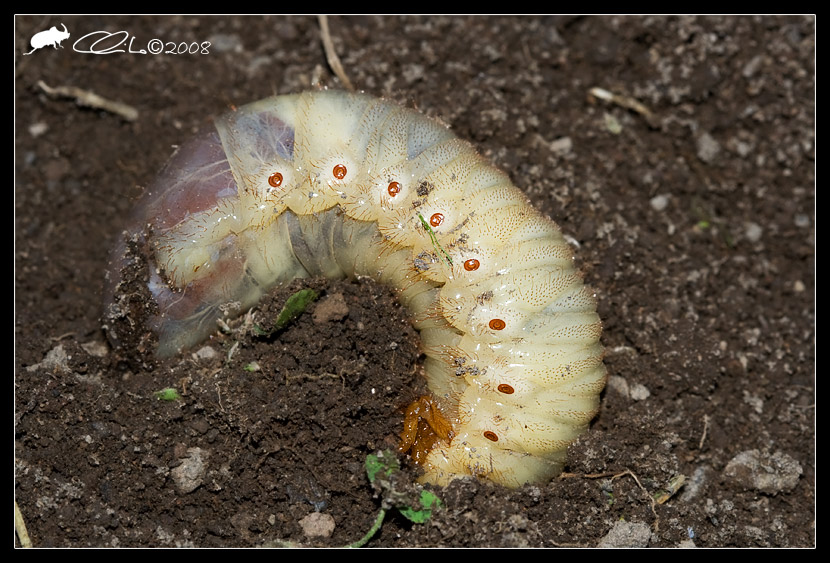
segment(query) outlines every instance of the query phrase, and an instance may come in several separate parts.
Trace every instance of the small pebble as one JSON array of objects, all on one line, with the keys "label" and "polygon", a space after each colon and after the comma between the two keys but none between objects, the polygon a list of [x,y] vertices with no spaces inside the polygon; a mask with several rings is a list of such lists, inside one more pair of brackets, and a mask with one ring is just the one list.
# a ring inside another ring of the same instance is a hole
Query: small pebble
[{"label": "small pebble", "polygon": [[656,211],[663,211],[667,207],[668,203],[668,196],[664,195],[657,195],[650,200],[650,204],[652,208]]},{"label": "small pebble", "polygon": [[332,516],[323,513],[313,512],[302,518],[299,522],[306,537],[312,538],[319,537],[330,537],[335,529],[335,522]]}]

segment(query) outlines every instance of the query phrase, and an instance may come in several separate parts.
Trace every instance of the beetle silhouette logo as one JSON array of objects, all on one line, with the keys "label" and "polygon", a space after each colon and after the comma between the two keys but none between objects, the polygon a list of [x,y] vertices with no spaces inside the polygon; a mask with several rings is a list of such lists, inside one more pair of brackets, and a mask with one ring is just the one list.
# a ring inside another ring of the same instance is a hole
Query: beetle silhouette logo
[{"label": "beetle silhouette logo", "polygon": [[54,26],[47,30],[41,31],[32,36],[30,43],[33,48],[30,52],[23,54],[26,55],[30,55],[36,50],[49,45],[56,49],[59,46],[63,48],[60,43],[71,36],[66,27],[62,22],[63,32]]}]

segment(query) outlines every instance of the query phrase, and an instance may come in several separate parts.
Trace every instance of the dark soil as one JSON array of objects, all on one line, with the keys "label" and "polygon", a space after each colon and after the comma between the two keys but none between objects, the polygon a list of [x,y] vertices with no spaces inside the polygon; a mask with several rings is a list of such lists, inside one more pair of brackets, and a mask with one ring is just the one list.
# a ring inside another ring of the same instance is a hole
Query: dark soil
[{"label": "dark soil", "polygon": [[[592,546],[809,547],[815,545],[815,23],[813,17],[331,17],[331,36],[355,87],[412,106],[444,121],[499,166],[579,244],[576,259],[599,296],[610,381],[592,429],[571,449],[569,473],[547,484],[513,491],[474,482],[457,482],[438,492],[445,506],[424,524],[413,524],[392,511],[368,546]],[[302,91],[313,83],[340,87],[326,62],[315,17],[49,17],[16,18],[15,303],[15,496],[34,546],[340,546],[361,538],[381,508],[362,466],[368,453],[395,446],[404,406],[420,393],[418,338],[388,290],[375,284],[310,280],[276,291],[254,314],[255,321],[278,309],[292,289],[311,285],[325,295],[308,314],[275,338],[217,334],[202,353],[156,362],[145,342],[113,351],[102,329],[102,292],[109,251],[121,234],[133,203],[173,150],[211,116],[269,95]],[[72,50],[74,41],[95,30],[129,31],[135,51],[153,40],[212,43],[208,55],[83,54]],[[43,93],[41,80],[51,87],[73,86],[128,104],[140,112],[135,122]],[[25,57],[32,34],[63,22],[73,35],[57,50],[47,46]],[[314,512],[336,525],[329,536],[308,536],[300,522]],[[652,113],[591,97],[593,86],[636,100]],[[154,393],[169,386],[180,390],[180,401],[161,402]],[[678,491],[659,496],[679,474],[687,479]],[[313,315],[329,299],[338,315]]]}]

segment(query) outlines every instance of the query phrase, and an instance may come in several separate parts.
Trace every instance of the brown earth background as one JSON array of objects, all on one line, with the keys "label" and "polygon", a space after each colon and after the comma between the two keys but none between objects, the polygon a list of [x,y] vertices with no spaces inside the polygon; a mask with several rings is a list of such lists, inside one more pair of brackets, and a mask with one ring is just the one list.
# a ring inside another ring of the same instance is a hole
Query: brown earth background
[{"label": "brown earth background", "polygon": [[[413,524],[392,509],[369,547],[458,546],[592,546],[812,547],[815,541],[815,18],[807,16],[721,17],[334,17],[329,18],[333,43],[355,88],[416,108],[447,123],[501,168],[578,243],[577,262],[598,294],[610,380],[591,430],[571,448],[568,474],[549,483],[513,491],[465,480],[438,491],[444,507],[424,524]],[[22,17],[15,19],[15,498],[35,547],[341,545],[355,541],[369,529],[381,505],[362,468],[366,455],[395,445],[404,406],[419,393],[418,339],[388,289],[373,284],[308,280],[274,292],[253,315],[259,319],[278,309],[293,288],[316,286],[324,297],[278,339],[263,339],[240,333],[215,336],[202,353],[156,363],[146,349],[111,350],[102,328],[102,289],[109,253],[138,197],[172,152],[210,116],[267,96],[341,85],[327,64],[315,17]],[[74,41],[95,30],[128,31],[136,50],[155,38],[167,42],[210,42],[209,55],[85,54],[73,51]],[[139,110],[135,121],[46,94],[38,83],[84,89]],[[57,50],[47,46],[25,57],[32,34],[62,22],[73,34]],[[168,386],[180,390],[181,401],[161,402],[153,393]],[[588,95],[597,86],[622,97],[606,102]],[[334,524],[333,530],[313,529],[312,522]],[[671,485],[681,474],[686,480],[676,492]]]}]

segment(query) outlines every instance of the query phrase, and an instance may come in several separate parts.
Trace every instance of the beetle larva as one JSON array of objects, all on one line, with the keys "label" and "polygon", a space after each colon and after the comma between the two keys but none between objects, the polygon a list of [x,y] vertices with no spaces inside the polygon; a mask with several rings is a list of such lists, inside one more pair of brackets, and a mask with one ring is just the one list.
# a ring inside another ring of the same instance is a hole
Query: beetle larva
[{"label": "beetle larva", "polygon": [[325,276],[331,278],[367,276],[394,288],[411,314],[426,356],[424,369],[432,395],[416,401],[408,411],[400,446],[425,468],[424,481],[443,485],[455,478],[469,475],[510,486],[546,481],[561,472],[567,448],[594,417],[606,378],[595,297],[574,268],[572,251],[556,225],[533,208],[507,176],[486,162],[468,143],[455,137],[445,126],[413,110],[364,95],[333,91],[319,91],[267,98],[217,118],[209,130],[180,147],[150,189],[139,207],[150,268],[149,290],[160,310],[153,327],[159,338],[158,356],[170,356],[205,339],[229,302],[237,303],[241,312],[254,305],[268,288],[301,276]]}]

